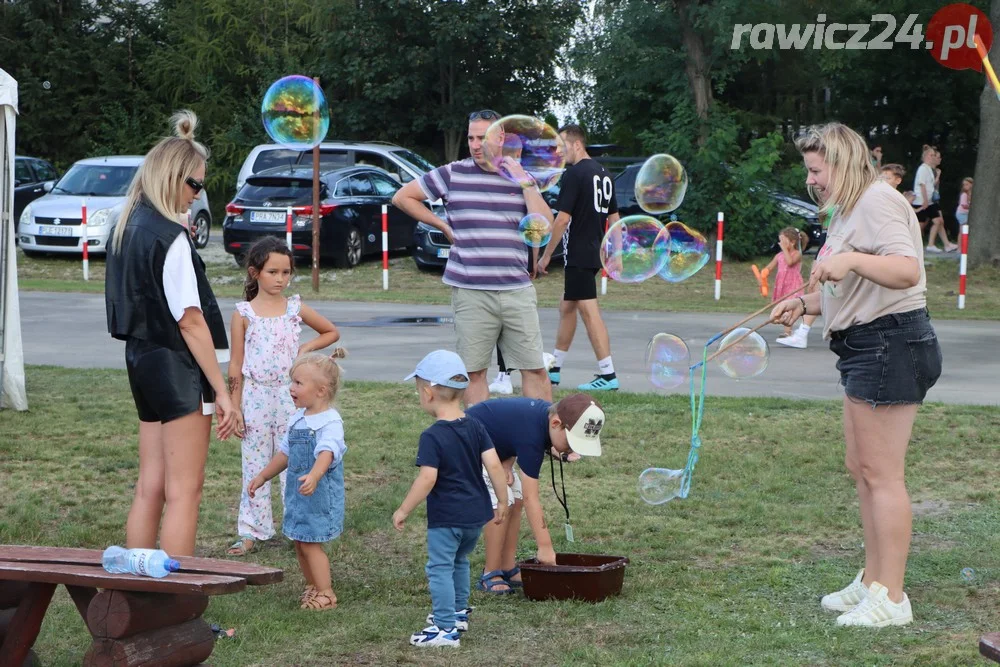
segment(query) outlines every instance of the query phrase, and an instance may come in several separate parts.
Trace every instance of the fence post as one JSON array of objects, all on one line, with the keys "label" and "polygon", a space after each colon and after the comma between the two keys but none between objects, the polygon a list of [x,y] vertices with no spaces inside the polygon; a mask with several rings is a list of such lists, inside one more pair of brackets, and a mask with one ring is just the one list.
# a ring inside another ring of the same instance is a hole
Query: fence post
[{"label": "fence post", "polygon": [[720,211],[718,214],[716,250],[716,261],[715,282],[714,297],[716,301],[720,300],[721,294],[722,260],[723,237],[724,229],[724,213]]},{"label": "fence post", "polygon": [[383,265],[382,272],[383,291],[388,290],[389,284],[388,270],[389,266],[388,247],[388,209],[387,205],[383,204],[381,210],[382,234],[382,261]]},{"label": "fence post", "polygon": [[85,281],[89,281],[89,241],[87,227],[87,200],[84,198],[81,209],[81,222],[82,252],[83,277]]},{"label": "fence post", "polygon": [[963,224],[961,228],[960,254],[960,269],[959,284],[958,309],[965,309],[966,291],[967,261],[968,243],[968,224]]}]

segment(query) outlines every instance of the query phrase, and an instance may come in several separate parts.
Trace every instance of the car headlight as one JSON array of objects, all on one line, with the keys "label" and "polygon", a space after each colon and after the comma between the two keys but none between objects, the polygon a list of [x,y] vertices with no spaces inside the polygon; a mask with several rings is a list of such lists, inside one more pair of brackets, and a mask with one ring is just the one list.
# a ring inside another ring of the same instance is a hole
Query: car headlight
[{"label": "car headlight", "polygon": [[106,208],[95,211],[91,214],[88,214],[87,222],[88,226],[97,227],[105,226],[109,224],[111,217],[110,215],[112,210],[111,208]]},{"label": "car headlight", "polygon": [[19,225],[25,225],[34,223],[33,222],[32,206],[29,203],[23,210],[21,215],[19,219]]}]

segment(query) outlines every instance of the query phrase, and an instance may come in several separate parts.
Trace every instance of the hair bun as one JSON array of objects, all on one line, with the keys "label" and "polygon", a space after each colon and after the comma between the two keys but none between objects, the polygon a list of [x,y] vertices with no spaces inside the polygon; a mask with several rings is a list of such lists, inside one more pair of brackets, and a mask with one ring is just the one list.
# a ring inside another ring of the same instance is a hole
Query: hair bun
[{"label": "hair bun", "polygon": [[330,357],[333,359],[342,359],[347,357],[348,355],[346,348],[342,347],[337,347],[331,352]]},{"label": "hair bun", "polygon": [[170,121],[174,128],[175,135],[180,138],[185,140],[194,141],[195,137],[195,133],[198,123],[198,118],[194,112],[186,109],[177,112],[172,115]]}]

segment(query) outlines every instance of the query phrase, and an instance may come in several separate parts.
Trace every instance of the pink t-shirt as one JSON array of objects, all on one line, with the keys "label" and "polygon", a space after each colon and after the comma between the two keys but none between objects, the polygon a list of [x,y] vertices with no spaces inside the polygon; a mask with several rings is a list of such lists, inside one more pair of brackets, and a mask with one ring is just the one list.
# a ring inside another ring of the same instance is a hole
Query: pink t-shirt
[{"label": "pink t-shirt", "polygon": [[825,324],[824,338],[829,340],[831,332],[870,322],[885,315],[916,310],[926,306],[926,278],[923,263],[923,247],[920,227],[913,209],[902,195],[886,183],[878,180],[864,192],[849,216],[845,219],[837,215],[831,223],[825,244],[816,261],[822,261],[829,256],[845,252],[855,252],[883,256],[897,255],[916,258],[920,267],[920,277],[917,285],[907,289],[892,289],[883,287],[852,272],[839,282],[828,282],[820,286],[822,309]]},{"label": "pink t-shirt", "polygon": [[959,204],[956,212],[964,213],[968,213],[970,208],[970,198],[967,192],[961,192],[960,197]]}]

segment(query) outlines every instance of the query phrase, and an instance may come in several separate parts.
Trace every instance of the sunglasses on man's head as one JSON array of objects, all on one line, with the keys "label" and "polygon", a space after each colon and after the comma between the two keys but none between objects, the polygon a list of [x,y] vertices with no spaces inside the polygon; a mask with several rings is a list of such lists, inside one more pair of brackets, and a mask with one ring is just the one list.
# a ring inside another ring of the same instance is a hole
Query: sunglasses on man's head
[{"label": "sunglasses on man's head", "polygon": [[492,121],[500,118],[500,114],[492,110],[486,109],[480,111],[472,112],[469,116],[469,122],[480,120]]},{"label": "sunglasses on man's head", "polygon": [[203,181],[199,181],[191,177],[187,177],[185,182],[197,195],[204,189],[205,185]]}]

